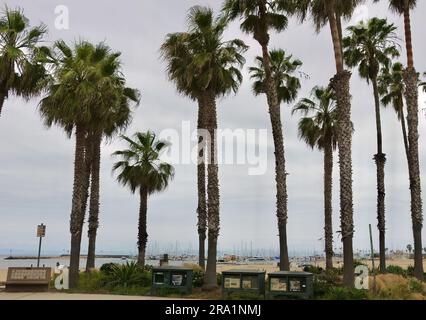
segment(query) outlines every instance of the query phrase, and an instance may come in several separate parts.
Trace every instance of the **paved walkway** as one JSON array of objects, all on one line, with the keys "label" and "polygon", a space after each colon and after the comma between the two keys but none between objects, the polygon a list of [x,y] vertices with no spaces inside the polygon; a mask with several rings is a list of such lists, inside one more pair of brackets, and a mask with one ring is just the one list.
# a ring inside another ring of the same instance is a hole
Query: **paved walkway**
[{"label": "paved walkway", "polygon": [[0,300],[181,300],[179,299],[171,299],[155,297],[143,296],[128,296],[112,295],[90,294],[77,294],[57,293],[53,293],[49,292],[45,293],[8,293],[0,291]]}]

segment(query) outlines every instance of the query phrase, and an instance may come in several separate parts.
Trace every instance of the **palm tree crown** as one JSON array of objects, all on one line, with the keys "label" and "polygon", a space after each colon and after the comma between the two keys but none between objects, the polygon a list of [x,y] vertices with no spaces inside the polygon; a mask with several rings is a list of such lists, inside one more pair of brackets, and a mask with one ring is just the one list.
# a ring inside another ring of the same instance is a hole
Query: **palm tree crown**
[{"label": "palm tree crown", "polygon": [[294,1],[288,0],[226,0],[223,5],[222,10],[225,16],[230,20],[234,20],[240,17],[242,18],[241,27],[242,31],[253,35],[255,40],[259,42],[262,45],[267,45],[269,41],[268,30],[273,30],[280,32],[286,29],[288,25],[288,17],[282,13],[291,13],[294,11],[295,5]]},{"label": "palm tree crown", "polygon": [[309,17],[312,19],[314,25],[317,32],[319,32],[329,21],[329,11],[331,7],[334,12],[336,19],[340,20],[340,17],[348,21],[352,16],[356,7],[365,2],[365,0],[301,0],[297,2],[296,9],[295,11],[299,18],[303,21]]},{"label": "palm tree crown", "polygon": [[30,27],[29,22],[21,9],[10,9],[6,7],[3,14],[0,18],[0,99],[0,112],[4,101],[8,96],[10,92],[29,98],[34,95],[39,93],[42,88],[40,81],[47,76],[41,58],[48,49],[44,47],[37,47],[47,32],[47,28],[44,24],[34,27]]},{"label": "palm tree crown", "polygon": [[122,160],[114,164],[113,171],[121,170],[116,179],[125,186],[128,186],[134,194],[138,188],[144,188],[150,194],[161,191],[167,188],[169,182],[174,176],[174,169],[172,165],[161,161],[161,153],[165,151],[170,145],[167,141],[156,140],[156,135],[149,131],[146,133],[136,133],[132,139],[123,135],[123,139],[129,143],[129,149],[116,152],[112,155],[121,157]]},{"label": "palm tree crown", "polygon": [[[299,121],[299,137],[303,140],[312,148],[318,148],[319,150],[323,150],[325,146],[325,140],[328,139],[332,144],[334,150],[337,146],[337,134],[336,130],[337,122],[337,114],[335,92],[330,88],[316,87],[312,90],[311,99],[307,98],[302,99],[293,109],[292,113],[294,114],[298,112],[306,116]],[[312,115],[309,118],[308,115]]]},{"label": "palm tree crown", "polygon": [[396,62],[389,68],[384,68],[381,73],[378,79],[379,85],[379,92],[382,98],[381,101],[384,106],[392,105],[399,119],[401,120],[403,114],[405,85],[403,77],[404,66],[400,63]]},{"label": "palm tree crown", "polygon": [[[394,12],[399,14],[403,14],[406,8],[406,5],[408,5],[408,9],[412,10],[413,9],[417,6],[417,0],[389,0],[389,8]],[[379,0],[375,0],[375,2],[381,1]]]},{"label": "palm tree crown", "polygon": [[[294,75],[298,69],[302,66],[302,62],[297,59],[293,59],[292,55],[287,55],[285,51],[281,49],[270,51],[270,56],[272,76],[277,87],[277,91],[280,102],[290,103],[296,99],[298,92],[301,87],[300,78]],[[251,78],[255,80],[253,84],[253,92],[257,95],[266,93],[265,86],[265,71],[262,57],[256,57],[257,67],[250,67]]]},{"label": "palm tree crown", "polygon": [[366,23],[363,21],[356,25],[348,28],[349,36],[343,39],[344,55],[346,64],[350,67],[359,66],[359,73],[361,77],[370,81],[377,77],[381,66],[388,68],[392,62],[392,58],[399,57],[399,52],[398,39],[395,32],[397,28],[394,24],[388,24],[387,19],[372,18]]},{"label": "palm tree crown", "polygon": [[236,39],[228,41],[223,41],[223,34],[228,25],[227,19],[221,17],[215,18],[212,9],[204,7],[196,6],[190,9],[188,16],[188,32],[169,34],[165,42],[161,48],[162,55],[168,64],[167,69],[170,79],[176,83],[178,91],[187,95],[194,99],[198,97],[202,92],[209,91],[213,92],[218,96],[227,94],[231,91],[236,92],[242,80],[242,76],[239,69],[244,65],[245,61],[243,54],[248,48],[243,41]]},{"label": "palm tree crown", "polygon": [[[102,43],[95,46],[85,41],[78,42],[72,50],[64,41],[59,41],[55,43],[55,55],[54,78],[48,89],[48,95],[40,103],[40,111],[47,127],[53,124],[60,125],[70,134],[76,124],[83,125],[87,128],[103,115],[106,110],[101,108],[107,105],[119,104],[120,95],[112,88],[123,87],[124,80],[120,76],[119,71],[120,65],[118,59],[121,54],[111,53],[109,48]],[[122,88],[121,93],[129,93],[128,89]]]}]

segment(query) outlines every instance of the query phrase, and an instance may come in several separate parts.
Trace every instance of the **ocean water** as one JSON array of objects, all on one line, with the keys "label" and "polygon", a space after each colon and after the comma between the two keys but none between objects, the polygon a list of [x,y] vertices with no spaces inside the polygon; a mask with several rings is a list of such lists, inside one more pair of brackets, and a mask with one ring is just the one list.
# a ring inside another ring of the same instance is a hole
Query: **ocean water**
[{"label": "ocean water", "polygon": [[[0,256],[0,269],[6,269],[10,267],[37,267],[37,260],[5,260],[6,256]],[[62,265],[69,266],[69,257],[58,257],[56,258],[44,259],[40,259],[40,266],[50,267],[55,268],[57,261]],[[135,260],[129,259],[123,260],[119,258],[96,258],[95,263],[96,268],[100,268],[103,264],[110,263],[125,264],[126,262],[130,262]],[[158,260],[147,260],[146,263],[147,265],[156,266],[160,265]],[[80,267],[85,269],[86,263],[86,258],[80,258]],[[181,261],[170,261],[170,265],[181,265],[188,262],[188,261],[183,262]]]}]

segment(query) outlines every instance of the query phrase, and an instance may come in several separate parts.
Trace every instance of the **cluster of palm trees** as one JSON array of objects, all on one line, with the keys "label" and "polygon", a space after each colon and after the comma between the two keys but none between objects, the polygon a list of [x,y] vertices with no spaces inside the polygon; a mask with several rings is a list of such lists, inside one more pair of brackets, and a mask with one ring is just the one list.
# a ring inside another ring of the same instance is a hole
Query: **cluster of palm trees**
[{"label": "cluster of palm trees", "polygon": [[[399,45],[395,26],[384,19],[375,18],[348,28],[346,38],[342,26],[342,20],[349,20],[362,0],[225,0],[220,15],[216,17],[211,9],[198,6],[190,8],[187,31],[168,35],[161,49],[170,80],[174,82],[178,91],[198,102],[198,129],[207,129],[210,133],[209,148],[203,148],[203,137],[200,133],[200,142],[198,173],[198,221],[200,266],[204,267],[204,243],[208,229],[207,271],[205,281],[206,288],[215,287],[216,251],[219,228],[219,200],[214,130],[217,126],[215,98],[231,91],[236,92],[241,81],[240,69],[244,62],[242,55],[246,47],[241,40],[223,41],[223,31],[229,22],[239,19],[242,32],[252,35],[261,47],[261,54],[256,60],[257,66],[250,68],[254,94],[266,94],[275,150],[276,192],[280,255],[280,270],[289,270],[290,266],[288,254],[286,228],[288,216],[285,149],[280,104],[294,102],[300,89],[301,61],[294,59],[283,50],[269,50],[271,32],[279,33],[287,28],[289,17],[298,17],[302,22],[310,18],[318,32],[325,26],[329,24],[332,39],[337,73],[325,87],[315,87],[312,91],[312,97],[303,99],[294,106],[293,113],[303,113],[299,125],[299,136],[311,147],[324,151],[324,181],[325,247],[327,268],[333,268],[332,191],[333,151],[339,149],[341,233],[344,259],[344,285],[352,286],[354,281],[353,237],[354,233],[352,175],[352,138],[354,127],[351,119],[350,68],[358,67],[360,76],[373,86],[375,115],[377,131],[377,154],[373,156],[377,167],[377,211],[380,246],[380,271],[386,272],[385,247],[385,170],[386,156],[383,150],[380,106],[392,103],[401,122],[409,167],[414,241],[415,245],[415,276],[421,280],[423,273],[421,242],[422,216],[418,143],[418,94],[419,76],[415,70],[412,55],[410,12],[416,5],[416,1],[408,0],[390,1],[390,9],[404,15],[408,58],[408,68],[393,60],[399,56]],[[406,99],[408,118],[404,119],[404,95]],[[207,176],[205,165],[207,160]]]},{"label": "cluster of palm trees", "polygon": [[[416,4],[416,0],[390,0],[390,8],[404,16],[408,66],[394,60],[399,56],[398,40],[395,26],[382,19],[375,18],[348,29],[346,38],[342,26],[342,20],[351,18],[356,7],[365,1],[355,0],[225,0],[220,14],[216,15],[211,8],[196,6],[189,10],[187,31],[167,35],[160,51],[167,66],[167,74],[179,92],[198,103],[199,154],[198,161],[198,205],[199,265],[205,269],[205,290],[217,287],[216,276],[217,246],[220,229],[220,203],[216,132],[218,99],[238,90],[243,78],[241,71],[245,63],[244,54],[249,47],[240,39],[224,40],[224,34],[231,21],[240,20],[242,31],[255,39],[261,50],[255,66],[250,68],[254,95],[266,95],[275,151],[276,211],[279,240],[281,270],[290,270],[287,242],[288,199],[286,163],[281,104],[295,103],[293,114],[300,114],[299,135],[310,147],[320,149],[324,154],[324,204],[326,268],[333,268],[332,181],[334,151],[338,149],[340,180],[340,215],[344,262],[344,285],[354,285],[352,159],[352,138],[354,126],[351,120],[350,68],[358,67],[361,77],[372,84],[377,132],[377,154],[373,156],[377,167],[377,212],[380,237],[380,269],[386,271],[385,248],[385,170],[386,156],[382,147],[381,105],[392,104],[401,123],[409,170],[416,278],[423,279],[422,239],[421,234],[423,221],[418,144],[418,93],[420,78],[414,67],[410,15]],[[6,9],[0,20],[0,113],[5,100],[13,94],[27,98],[44,95],[38,107],[46,126],[58,125],[70,136],[75,135],[74,183],[70,221],[71,244],[70,273],[70,287],[76,287],[78,280],[82,233],[87,210],[89,246],[86,270],[94,268],[97,230],[99,222],[99,199],[101,142],[123,132],[131,122],[133,105],[139,105],[140,91],[128,87],[121,70],[120,53],[112,51],[105,43],[94,45],[85,41],[76,42],[72,47],[59,40],[50,48],[39,45],[46,32],[46,26],[31,27],[21,10]],[[153,132],[135,134],[134,138],[123,137],[130,147],[114,154],[119,160],[112,169],[118,172],[117,180],[140,196],[138,247],[140,264],[144,266],[147,240],[147,205],[149,194],[166,189],[174,174],[174,167],[161,161],[161,153],[170,146],[167,142],[158,140]],[[269,50],[270,36],[286,30],[290,17],[296,17],[302,22],[311,18],[317,31],[328,25],[330,29],[337,72],[327,85],[314,87],[311,97],[296,101],[304,74],[300,70],[303,63],[281,49]],[[204,259],[207,239],[207,267]]]},{"label": "cluster of palm trees", "polygon": [[[75,149],[73,194],[70,221],[71,244],[70,257],[70,288],[74,287],[78,284],[81,245],[84,221],[88,222],[88,252],[85,270],[95,269],[96,239],[99,222],[101,146],[104,139],[110,139],[124,131],[132,121],[133,105],[137,106],[140,101],[140,91],[127,87],[121,68],[120,53],[112,51],[104,42],[94,45],[86,41],[78,41],[71,47],[61,40],[55,42],[51,48],[39,45],[47,30],[44,25],[31,28],[22,10],[18,9],[13,10],[6,7],[4,14],[0,19],[0,30],[1,106],[10,93],[28,98],[40,95],[44,95],[39,104],[40,114],[46,126],[58,125],[71,137],[75,133],[76,140]],[[147,240],[147,202],[149,194],[164,190],[174,175],[174,167],[160,160],[161,153],[170,146],[167,142],[159,141],[153,132],[136,133],[134,140],[125,136],[121,136],[129,145],[129,149],[113,153],[121,159],[114,165],[113,170],[118,172],[117,181],[129,187],[133,193],[140,191],[140,201],[138,245],[139,249],[139,264],[145,265],[145,252]]]},{"label": "cluster of palm trees", "polygon": [[86,210],[89,206],[88,229],[89,245],[86,269],[90,270],[95,267],[95,246],[99,212],[99,190],[101,147],[102,140],[118,133],[127,127],[131,119],[131,103],[139,103],[139,94],[137,90],[126,87],[120,66],[120,54],[113,51],[102,42],[96,46],[84,41],[79,42],[72,48],[62,41],[57,41],[47,56],[50,60],[51,68],[50,79],[45,89],[45,96],[40,103],[40,112],[45,124],[49,127],[55,124],[64,129],[70,136],[74,133],[76,138],[74,168],[74,183],[70,224],[71,239],[70,262],[70,283],[74,285],[78,279],[82,233]]}]

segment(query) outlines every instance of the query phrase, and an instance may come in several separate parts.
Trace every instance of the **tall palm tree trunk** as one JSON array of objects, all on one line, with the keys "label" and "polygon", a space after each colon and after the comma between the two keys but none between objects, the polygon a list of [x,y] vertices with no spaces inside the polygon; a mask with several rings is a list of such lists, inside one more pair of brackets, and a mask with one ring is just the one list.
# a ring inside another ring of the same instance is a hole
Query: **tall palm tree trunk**
[{"label": "tall palm tree trunk", "polygon": [[342,46],[334,13],[334,1],[327,1],[327,5],[330,27],[334,50],[337,73],[335,77],[331,80],[331,85],[336,92],[337,108],[338,112],[337,135],[339,150],[340,186],[341,233],[343,245],[344,265],[344,285],[348,287],[353,287],[354,283],[353,235],[354,235],[353,211],[352,168],[352,131],[353,131],[351,119],[350,72],[344,69],[342,53]]},{"label": "tall palm tree trunk", "polygon": [[336,68],[338,73],[343,72],[344,70],[343,53],[341,33],[339,30],[339,26],[336,17],[334,9],[335,4],[334,0],[331,0],[326,3],[328,12],[329,24],[331,32],[333,47],[334,51]]},{"label": "tall palm tree trunk", "polygon": [[85,143],[85,160],[84,158],[85,166],[85,175],[83,187],[83,189],[82,212],[85,216],[86,212],[89,195],[90,182],[91,170],[93,155],[93,135],[90,131],[86,136]]},{"label": "tall palm tree trunk", "polygon": [[206,121],[206,125],[208,132],[209,153],[207,169],[208,175],[207,194],[208,192],[207,209],[208,243],[208,249],[207,266],[205,276],[205,281],[204,290],[211,290],[217,287],[216,269],[217,265],[217,245],[220,228],[220,223],[219,206],[220,202],[219,187],[216,134],[217,128],[217,116],[215,96],[213,92],[207,92],[205,96],[205,104],[207,117]]},{"label": "tall palm tree trunk", "polygon": [[410,10],[408,3],[408,1],[404,0],[405,1],[404,18],[404,24],[405,38],[407,57],[407,63],[408,69],[414,69],[414,57],[412,41],[411,23]]},{"label": "tall palm tree trunk", "polygon": [[206,114],[205,107],[202,99],[199,99],[198,118],[198,156],[199,156],[197,168],[198,206],[197,210],[198,218],[199,251],[199,265],[204,271],[205,267],[205,246],[207,223],[207,215],[206,192],[206,175],[205,152],[205,147],[206,143],[205,138],[202,132],[205,128],[205,120]]},{"label": "tall palm tree trunk", "polygon": [[97,230],[99,226],[99,209],[100,203],[99,199],[100,195],[100,171],[101,151],[101,147],[102,135],[99,133],[95,133],[93,140],[93,156],[91,170],[92,173],[91,178],[90,201],[89,213],[88,226],[88,253],[86,265],[86,270],[90,270],[95,268],[96,242]]},{"label": "tall palm tree trunk", "polygon": [[77,124],[76,129],[75,161],[74,164],[74,178],[73,193],[71,214],[70,221],[71,242],[70,259],[69,281],[69,285],[71,289],[76,287],[78,283],[79,275],[80,250],[82,234],[82,228],[84,220],[84,213],[81,212],[84,192],[83,191],[85,175],[85,143],[86,131],[82,125]]},{"label": "tall palm tree trunk", "polygon": [[[340,14],[336,13],[336,22],[338,30],[340,42],[342,43],[343,39],[343,34],[342,19]],[[341,46],[341,53],[343,59],[344,54],[343,50],[343,46]]]},{"label": "tall palm tree trunk", "polygon": [[380,273],[386,273],[386,254],[385,235],[386,231],[385,208],[385,172],[386,154],[383,153],[383,148],[381,124],[380,103],[380,99],[377,81],[377,76],[372,79],[375,103],[376,130],[377,132],[377,153],[374,158],[377,168],[377,213],[379,236],[380,269]]},{"label": "tall palm tree trunk", "polygon": [[276,186],[277,190],[276,196],[277,204],[277,213],[280,249],[280,271],[290,271],[290,265],[288,253],[287,234],[287,228],[288,212],[287,203],[288,199],[286,182],[287,178],[285,156],[284,141],[282,128],[280,108],[276,91],[275,84],[270,76],[268,81],[266,79],[267,94],[272,131],[274,143],[276,164],[275,173]]},{"label": "tall palm tree trunk", "polygon": [[402,133],[403,137],[404,145],[406,155],[407,163],[409,160],[409,146],[407,132],[406,124],[406,120],[405,116],[404,107],[402,107],[401,114],[401,118],[400,120]]},{"label": "tall palm tree trunk", "polygon": [[405,1],[404,19],[406,48],[407,54],[407,63],[408,67],[404,74],[404,80],[406,87],[405,95],[407,103],[408,144],[409,146],[409,168],[411,199],[411,209],[414,244],[414,276],[422,281],[424,277],[422,247],[422,238],[423,218],[421,192],[421,183],[419,159],[419,149],[418,142],[419,138],[418,127],[418,114],[419,110],[418,105],[418,76],[414,66],[414,62],[412,41],[411,28],[410,9],[407,1]]},{"label": "tall palm tree trunk", "polygon": [[144,187],[140,187],[140,208],[139,212],[138,235],[138,263],[141,267],[145,267],[145,263],[146,247],[148,238],[147,229],[147,211],[148,191]]},{"label": "tall palm tree trunk", "polygon": [[327,139],[324,150],[324,202],[325,224],[324,228],[325,234],[325,242],[326,264],[326,269],[329,270],[333,269],[333,235],[332,212],[332,190],[333,168],[333,147],[331,139]]},{"label": "tall palm tree trunk", "polygon": [[266,78],[265,81],[272,130],[275,151],[276,169],[275,167],[277,195],[276,193],[277,205],[277,213],[280,249],[280,271],[290,271],[290,265],[288,253],[287,236],[287,231],[288,209],[287,204],[288,200],[286,179],[287,181],[285,154],[283,133],[279,100],[277,94],[276,87],[271,75],[268,49],[266,45],[262,47]]},{"label": "tall palm tree trunk", "polygon": [[288,207],[287,180],[285,154],[283,132],[281,120],[280,104],[275,83],[272,77],[271,65],[268,46],[270,37],[267,31],[266,0],[259,5],[259,15],[263,25],[260,29],[261,31],[255,33],[254,38],[258,41],[262,48],[262,55],[265,72],[265,88],[271,121],[274,144],[276,165],[275,169],[276,173],[276,185],[277,191],[276,195],[277,205],[277,212],[280,252],[280,271],[290,271],[290,263],[288,254],[287,233]]},{"label": "tall palm tree trunk", "polygon": [[404,78],[406,85],[406,97],[408,109],[408,120],[409,162],[409,168],[411,199],[411,209],[414,245],[414,275],[417,279],[422,280],[424,276],[423,273],[422,236],[423,220],[422,208],[421,189],[421,183],[418,147],[419,134],[418,131],[418,75],[414,69],[407,69],[404,73]]}]

